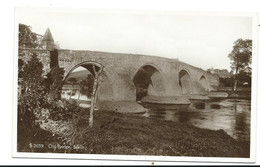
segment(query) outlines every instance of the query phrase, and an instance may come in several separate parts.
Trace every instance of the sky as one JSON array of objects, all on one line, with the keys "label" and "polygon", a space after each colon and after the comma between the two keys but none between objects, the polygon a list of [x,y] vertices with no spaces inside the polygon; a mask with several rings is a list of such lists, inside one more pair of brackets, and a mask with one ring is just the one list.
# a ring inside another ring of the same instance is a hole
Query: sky
[{"label": "sky", "polygon": [[230,62],[228,55],[232,50],[234,41],[240,38],[245,39],[252,39],[252,17],[244,16],[224,15],[220,15],[216,13],[177,13],[166,11],[122,11],[94,10],[50,8],[15,8],[16,23],[23,23],[32,27],[32,31],[43,35],[48,26],[55,41],[58,42],[62,49],[102,51],[107,52],[140,54],[164,57],[177,59],[181,61],[203,69],[213,68],[218,69],[226,69],[230,70]]}]

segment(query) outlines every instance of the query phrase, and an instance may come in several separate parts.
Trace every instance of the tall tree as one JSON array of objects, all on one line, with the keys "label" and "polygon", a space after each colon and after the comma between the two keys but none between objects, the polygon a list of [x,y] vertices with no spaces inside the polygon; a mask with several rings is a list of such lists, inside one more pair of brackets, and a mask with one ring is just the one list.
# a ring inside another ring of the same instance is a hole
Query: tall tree
[{"label": "tall tree", "polygon": [[90,112],[89,123],[89,127],[93,127],[93,116],[95,104],[96,103],[98,90],[102,83],[107,77],[104,73],[104,66],[100,66],[97,70],[95,65],[92,65],[93,70],[94,74],[93,87],[91,95],[91,101]]},{"label": "tall tree", "polygon": [[40,47],[40,43],[42,36],[35,33],[31,31],[31,27],[27,25],[23,24],[20,23],[19,26],[19,43],[18,41],[19,48],[24,48],[22,47],[26,48],[35,49],[39,47]]},{"label": "tall tree", "polygon": [[19,66],[23,66],[18,70],[21,70],[19,78],[22,78],[21,91],[18,95],[18,117],[17,124],[18,122],[17,137],[17,141],[18,149],[22,148],[36,138],[35,136],[40,130],[39,124],[36,121],[39,114],[42,110],[42,108],[46,108],[48,105],[46,98],[46,94],[45,87],[43,83],[44,78],[43,77],[43,69],[42,71],[43,66],[39,59],[38,59],[36,54],[33,54],[28,62],[20,62]]},{"label": "tall tree", "polygon": [[60,66],[55,66],[57,67],[52,68],[50,72],[47,74],[47,78],[45,80],[45,84],[49,94],[49,96],[52,101],[54,100],[58,100],[60,99],[63,83],[64,73],[64,69],[59,67]]},{"label": "tall tree", "polygon": [[24,83],[25,85],[26,91],[35,89],[39,88],[39,85],[41,85],[43,81],[43,65],[40,61],[36,54],[34,53],[33,53],[30,60],[23,66],[23,73],[22,78],[24,79]]},{"label": "tall tree", "polygon": [[239,39],[234,42],[234,44],[233,49],[229,55],[227,56],[230,58],[231,62],[231,68],[234,73],[235,73],[234,90],[235,91],[236,91],[237,81],[238,83],[237,76],[238,74],[243,71],[244,72],[251,73],[251,69],[250,67],[252,60],[252,40],[248,39],[242,40],[244,39]]},{"label": "tall tree", "polygon": [[46,104],[45,97],[46,92],[43,90],[45,89],[43,85],[43,72],[42,68],[43,66],[39,59],[38,60],[37,55],[33,54],[31,58],[28,62],[24,64],[21,78],[23,78],[23,83],[21,86],[23,91],[24,92],[19,95],[18,100],[18,116],[20,123],[25,124],[33,125],[34,123],[35,112]]},{"label": "tall tree", "polygon": [[[27,61],[24,61],[23,54],[19,49],[18,70],[19,86],[21,89],[21,93],[18,94],[18,145],[20,143],[24,144],[25,138],[29,137],[29,141],[35,135],[35,131],[39,128],[37,123],[35,122],[36,118],[36,113],[40,112],[43,107],[46,107],[47,102],[46,99],[46,94],[45,87],[43,84],[43,65],[35,53],[30,53],[31,58]],[[32,32],[30,27],[23,24],[19,24],[19,48],[25,48],[34,49],[39,46],[38,35]],[[27,137],[22,137],[26,135]]]},{"label": "tall tree", "polygon": [[23,71],[23,67],[25,63],[20,57],[18,60],[18,78],[22,78],[23,74],[24,76]]}]

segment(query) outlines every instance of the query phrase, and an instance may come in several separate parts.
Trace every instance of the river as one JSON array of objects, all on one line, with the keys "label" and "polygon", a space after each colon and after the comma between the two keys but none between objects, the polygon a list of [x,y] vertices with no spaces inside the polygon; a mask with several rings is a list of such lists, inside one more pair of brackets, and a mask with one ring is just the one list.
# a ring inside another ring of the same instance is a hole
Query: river
[{"label": "river", "polygon": [[250,116],[251,104],[250,100],[234,99],[223,99],[225,100],[211,101],[196,101],[198,100],[191,101],[191,105],[165,105],[145,104],[141,104],[148,110],[143,116],[157,119],[176,122],[190,124],[201,128],[205,128],[215,130],[223,129],[227,134],[236,139],[246,141],[250,141]]}]

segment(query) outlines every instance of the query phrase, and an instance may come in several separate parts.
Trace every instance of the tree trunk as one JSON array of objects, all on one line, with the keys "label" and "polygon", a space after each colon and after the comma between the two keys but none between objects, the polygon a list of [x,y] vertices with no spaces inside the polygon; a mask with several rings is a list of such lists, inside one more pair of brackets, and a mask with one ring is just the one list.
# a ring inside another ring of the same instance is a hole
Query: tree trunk
[{"label": "tree trunk", "polygon": [[97,86],[97,78],[98,80],[97,74],[94,79],[93,89],[91,97],[91,103],[90,110],[89,125],[90,128],[93,127],[93,116],[95,101],[96,92]]},{"label": "tree trunk", "polygon": [[235,78],[233,90],[235,93],[237,86],[237,81],[238,83],[237,78],[238,69],[237,67],[235,74]]},{"label": "tree trunk", "polygon": [[72,95],[72,91],[70,91],[69,100],[70,100]]},{"label": "tree trunk", "polygon": [[99,78],[97,81],[97,87],[95,96],[94,101],[94,108],[97,107],[97,102],[96,104],[97,100],[98,92],[100,86],[99,82]]},{"label": "tree trunk", "polygon": [[78,94],[79,92],[77,102],[79,106],[80,102],[79,103],[80,96],[80,90],[78,90]]},{"label": "tree trunk", "polygon": [[91,96],[91,101],[90,112],[89,123],[89,127],[92,128],[93,126],[94,119],[93,118],[94,109],[96,101],[97,95],[97,91],[99,84],[100,86],[99,81],[99,77],[101,73],[103,70],[103,66],[100,68],[98,72],[95,70],[95,66],[93,64],[92,68],[93,66],[94,75],[94,79],[93,90]]},{"label": "tree trunk", "polygon": [[235,79],[233,90],[234,91],[236,91],[237,85],[237,79]]}]

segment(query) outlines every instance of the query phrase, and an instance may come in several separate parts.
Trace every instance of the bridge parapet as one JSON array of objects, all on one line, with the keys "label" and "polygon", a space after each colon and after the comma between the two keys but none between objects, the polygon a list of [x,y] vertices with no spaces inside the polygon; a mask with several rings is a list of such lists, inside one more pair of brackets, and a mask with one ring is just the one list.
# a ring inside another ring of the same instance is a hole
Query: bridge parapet
[{"label": "bridge parapet", "polygon": [[[185,63],[178,61],[178,59],[171,59],[154,56],[141,55],[135,54],[111,53],[106,52],[88,51],[66,50],[58,50],[58,65],[65,70],[65,76],[69,74],[74,68],[86,63],[96,63],[104,66],[105,72],[108,76],[108,81],[106,81],[100,91],[100,95],[101,100],[108,101],[137,101],[137,93],[141,90],[148,95],[162,97],[179,97],[183,96],[187,97],[188,95],[199,94],[204,95],[217,87],[219,82],[217,78],[203,70]],[[28,62],[31,53],[35,52],[43,63],[45,74],[50,71],[50,63],[51,59],[49,50],[28,50],[24,49],[19,51],[19,57],[21,57]],[[142,75],[147,75],[148,79],[147,83],[142,83]],[[137,74],[140,74],[139,78],[138,83],[134,81]],[[109,89],[110,91],[105,91]]]}]

